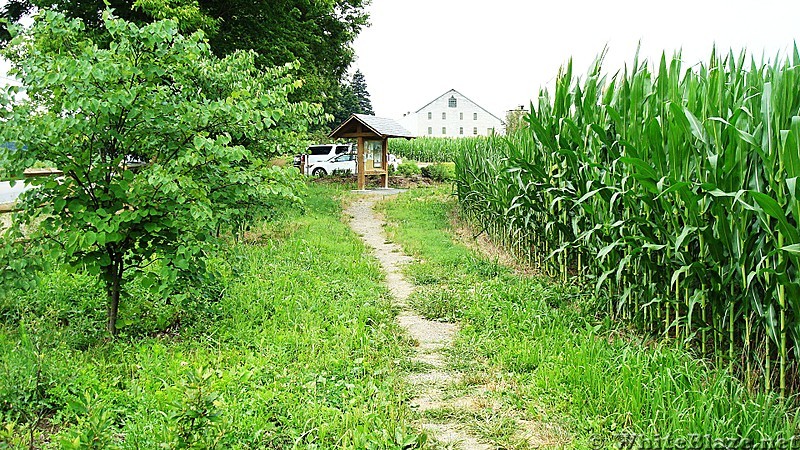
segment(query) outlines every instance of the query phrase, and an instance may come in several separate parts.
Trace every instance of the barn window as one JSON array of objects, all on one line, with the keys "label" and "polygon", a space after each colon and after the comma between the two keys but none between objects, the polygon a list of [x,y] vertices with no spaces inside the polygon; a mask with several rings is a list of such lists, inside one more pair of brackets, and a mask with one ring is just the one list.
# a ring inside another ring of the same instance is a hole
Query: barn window
[{"label": "barn window", "polygon": [[476,127],[473,128],[473,133],[474,135],[478,135],[478,128]]},{"label": "barn window", "polygon": [[448,101],[448,106],[452,108],[458,107],[457,106],[457,99],[453,96],[451,96]]},{"label": "barn window", "polygon": [[428,135],[432,135],[432,127],[428,127]]},{"label": "barn window", "polygon": [[474,120],[478,120],[478,114],[477,112],[473,114],[473,118]]},{"label": "barn window", "polygon": [[431,120],[432,118],[432,112],[428,112],[427,114],[428,116],[428,120]]},{"label": "barn window", "polygon": [[446,127],[442,127],[442,135],[446,135]]},{"label": "barn window", "polygon": [[465,128],[461,127],[459,129],[459,134],[462,135],[464,134],[464,129]]},{"label": "barn window", "polygon": [[459,115],[459,120],[463,120],[463,116],[464,116],[463,112],[460,112]]},{"label": "barn window", "polygon": [[446,113],[444,112],[442,112],[442,119],[445,120],[446,120]]}]

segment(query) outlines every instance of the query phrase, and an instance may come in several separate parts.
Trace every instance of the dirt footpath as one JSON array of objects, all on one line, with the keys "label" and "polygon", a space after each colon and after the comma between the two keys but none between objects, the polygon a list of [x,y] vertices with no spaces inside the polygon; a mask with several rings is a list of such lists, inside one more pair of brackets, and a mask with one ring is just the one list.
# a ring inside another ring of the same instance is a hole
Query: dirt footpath
[{"label": "dirt footpath", "polygon": [[[394,298],[395,304],[401,311],[398,317],[398,322],[417,343],[416,353],[414,360],[426,369],[409,376],[407,380],[415,389],[415,397],[410,406],[420,412],[441,407],[446,386],[458,381],[457,375],[447,370],[442,351],[451,345],[457,329],[456,325],[428,320],[415,313],[408,305],[407,300],[415,288],[404,277],[401,271],[402,265],[412,261],[411,257],[405,255],[399,245],[388,242],[383,231],[384,221],[375,214],[373,207],[382,196],[378,194],[368,193],[361,196],[346,209],[345,213],[351,217],[350,226],[364,241],[371,248],[386,274],[386,282]],[[442,423],[431,423],[419,419],[416,426],[444,445],[465,450],[488,450],[492,447],[479,441],[458,422]]]}]

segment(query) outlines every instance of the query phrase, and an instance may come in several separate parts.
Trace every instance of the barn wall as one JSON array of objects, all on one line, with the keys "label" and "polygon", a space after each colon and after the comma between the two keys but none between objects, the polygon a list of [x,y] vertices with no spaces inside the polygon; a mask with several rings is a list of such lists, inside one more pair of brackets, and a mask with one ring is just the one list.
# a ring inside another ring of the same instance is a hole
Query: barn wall
[{"label": "barn wall", "polygon": [[[503,130],[502,122],[456,91],[451,90],[435,100],[415,114],[413,113],[403,118],[402,122],[407,128],[415,131],[418,136],[449,137],[463,137],[474,136],[477,128],[477,135],[485,136],[490,133],[489,129],[493,129],[500,134]],[[451,96],[456,99],[456,107],[448,106]],[[430,112],[430,119],[427,117]]]}]

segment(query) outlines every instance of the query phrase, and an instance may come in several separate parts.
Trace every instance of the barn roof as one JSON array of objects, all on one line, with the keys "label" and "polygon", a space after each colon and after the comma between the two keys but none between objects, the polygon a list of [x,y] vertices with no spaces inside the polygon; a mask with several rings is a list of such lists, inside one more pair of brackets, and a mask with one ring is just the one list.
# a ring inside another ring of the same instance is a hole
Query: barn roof
[{"label": "barn roof", "polygon": [[332,132],[328,136],[334,138],[340,137],[344,134],[355,132],[356,127],[359,123],[376,135],[382,138],[391,138],[395,137],[404,138],[413,138],[417,136],[407,130],[401,125],[393,119],[385,118],[362,114],[354,114]]}]

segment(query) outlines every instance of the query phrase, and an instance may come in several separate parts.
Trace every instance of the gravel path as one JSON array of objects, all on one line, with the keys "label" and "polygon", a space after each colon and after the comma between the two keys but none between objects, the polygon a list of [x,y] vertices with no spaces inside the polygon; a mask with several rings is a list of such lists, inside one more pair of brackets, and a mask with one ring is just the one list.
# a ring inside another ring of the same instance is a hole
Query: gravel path
[{"label": "gravel path", "polygon": [[[456,374],[446,370],[442,350],[450,346],[457,329],[457,325],[427,320],[414,312],[406,301],[415,288],[405,279],[401,271],[402,265],[411,262],[412,258],[404,254],[400,246],[387,241],[383,229],[384,221],[375,214],[373,207],[382,196],[377,193],[367,192],[347,207],[345,213],[351,217],[350,226],[364,241],[371,248],[386,274],[386,282],[395,300],[395,304],[401,311],[397,319],[399,323],[418,344],[414,360],[422,364],[428,370],[413,373],[407,380],[416,389],[416,397],[411,401],[411,406],[421,412],[438,407],[442,403],[445,387],[459,380]],[[417,427],[427,432],[439,442],[451,448],[459,448],[463,450],[490,450],[490,446],[480,442],[459,423],[430,423],[422,420],[417,423]]]}]

